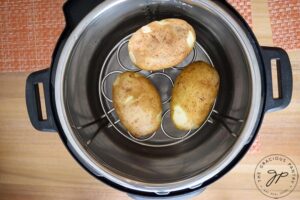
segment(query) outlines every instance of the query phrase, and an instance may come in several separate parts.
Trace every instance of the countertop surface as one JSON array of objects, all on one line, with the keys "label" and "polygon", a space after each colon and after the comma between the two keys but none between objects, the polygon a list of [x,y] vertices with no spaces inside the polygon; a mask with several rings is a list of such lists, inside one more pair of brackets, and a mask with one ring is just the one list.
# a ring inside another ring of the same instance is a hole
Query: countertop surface
[{"label": "countertop surface", "polygon": [[[0,73],[0,199],[39,199],[129,199],[128,195],[116,190],[98,181],[81,168],[67,151],[57,133],[42,133],[35,130],[29,122],[25,102],[25,81],[29,72],[12,72],[10,73]],[[211,185],[200,195],[193,199],[208,200],[212,199],[225,200],[237,199],[250,200],[254,199],[258,200],[269,199],[257,189],[254,180],[254,173],[256,166],[262,158],[271,154],[280,154],[288,156],[300,170],[300,49],[287,50],[292,64],[294,84],[292,101],[289,107],[281,111],[266,114],[258,135],[259,143],[256,149],[246,154],[239,164],[226,175]],[[268,46],[274,46],[269,18],[265,16],[269,14],[266,1],[252,0],[252,8],[258,12],[252,13],[252,19],[253,29],[261,45]],[[283,199],[300,199],[300,182],[291,194]]]}]

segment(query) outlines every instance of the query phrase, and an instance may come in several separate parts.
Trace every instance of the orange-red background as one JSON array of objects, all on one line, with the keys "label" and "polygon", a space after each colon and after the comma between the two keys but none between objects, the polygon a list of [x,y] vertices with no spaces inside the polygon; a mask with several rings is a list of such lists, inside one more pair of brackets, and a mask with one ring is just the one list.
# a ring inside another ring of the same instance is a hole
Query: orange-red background
[{"label": "orange-red background", "polygon": [[[65,0],[0,0],[0,72],[10,72],[33,71],[49,67],[51,60],[51,56],[57,40],[64,27],[64,17],[62,11],[62,6]],[[273,37],[273,41],[274,45],[282,47],[286,49],[293,49],[300,48],[300,0],[268,0],[268,4]],[[250,25],[252,25],[252,17],[251,0],[229,0],[230,3],[237,9]]]}]

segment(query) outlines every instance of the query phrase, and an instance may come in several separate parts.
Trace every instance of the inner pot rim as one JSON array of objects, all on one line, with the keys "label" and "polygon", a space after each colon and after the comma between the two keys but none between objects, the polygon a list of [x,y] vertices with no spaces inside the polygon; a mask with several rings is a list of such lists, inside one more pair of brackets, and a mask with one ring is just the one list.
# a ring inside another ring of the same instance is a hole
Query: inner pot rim
[{"label": "inner pot rim", "polygon": [[[88,14],[78,25],[70,35],[60,55],[55,78],[55,103],[59,120],[65,135],[69,143],[80,158],[80,160],[99,176],[103,176],[111,181],[123,186],[134,190],[150,192],[170,192],[184,189],[197,187],[217,174],[230,164],[252,137],[252,132],[256,125],[257,116],[260,114],[260,106],[262,95],[261,75],[260,73],[259,66],[255,52],[247,36],[244,31],[236,21],[224,10],[216,3],[209,1],[192,1],[184,0],[183,3],[192,4],[196,6],[205,8],[218,15],[232,30],[241,43],[245,54],[248,59],[251,75],[251,84],[252,88],[251,104],[248,117],[241,134],[232,148],[223,158],[210,168],[204,172],[197,175],[191,178],[171,183],[159,184],[147,183],[129,179],[121,176],[111,171],[98,163],[82,146],[73,133],[71,125],[69,124],[64,103],[64,82],[65,70],[72,51],[81,35],[91,23],[103,13],[113,7],[125,2],[122,0],[112,0],[114,1],[105,2],[99,5]],[[140,4],[147,4],[147,2],[145,1]],[[152,0],[153,2],[158,3],[156,0]],[[135,0],[127,0],[131,2]]]}]

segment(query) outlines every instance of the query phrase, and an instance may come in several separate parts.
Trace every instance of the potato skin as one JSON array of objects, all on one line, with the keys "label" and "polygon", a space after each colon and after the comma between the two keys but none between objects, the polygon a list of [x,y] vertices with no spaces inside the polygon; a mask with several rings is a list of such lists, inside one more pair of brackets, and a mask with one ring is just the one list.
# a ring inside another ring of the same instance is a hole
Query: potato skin
[{"label": "potato skin", "polygon": [[129,53],[131,60],[135,65],[141,69],[148,70],[159,70],[172,67],[176,65],[181,63],[189,54],[192,50],[194,46],[196,39],[196,35],[194,30],[192,26],[183,20],[174,18],[170,18],[159,21],[155,21],[148,24],[142,27],[133,34],[129,41],[128,48]]},{"label": "potato skin", "polygon": [[113,104],[116,112],[121,122],[124,126],[133,136],[137,137],[141,137],[146,136],[153,133],[160,127],[162,111],[162,105],[160,96],[157,90],[153,84],[149,80],[143,76],[137,73],[133,72],[124,72],[117,77],[113,84],[112,96],[113,100]]},{"label": "potato skin", "polygon": [[219,81],[220,83],[218,72],[210,65],[202,61],[198,61],[193,63],[189,65],[180,73],[176,79],[172,92],[171,107],[171,118],[176,127],[181,130],[186,130],[195,129],[201,126],[207,118],[211,110],[218,93],[219,85]]}]

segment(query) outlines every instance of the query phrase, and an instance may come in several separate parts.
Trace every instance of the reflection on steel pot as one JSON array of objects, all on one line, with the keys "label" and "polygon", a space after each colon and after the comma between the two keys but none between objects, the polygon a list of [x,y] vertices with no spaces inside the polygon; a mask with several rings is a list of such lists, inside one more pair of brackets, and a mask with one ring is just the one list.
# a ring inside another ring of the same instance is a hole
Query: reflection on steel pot
[{"label": "reflection on steel pot", "polygon": [[[37,129],[43,131],[57,131],[72,155],[83,167],[98,179],[137,198],[180,197],[197,193],[229,171],[244,155],[255,138],[265,113],[285,108],[290,102],[292,90],[292,74],[289,59],[285,51],[278,48],[260,47],[249,27],[233,8],[224,1],[191,0],[127,0],[87,1],[84,5],[76,0],[70,0],[64,6],[66,21],[66,27],[57,44],[53,57],[51,68],[31,74],[27,79],[26,92],[27,107],[32,124]],[[132,66],[126,50],[129,36],[142,26],[152,21],[164,18],[179,18],[185,20],[194,27],[197,37],[197,43],[193,51],[183,63],[170,69],[154,72],[142,71]],[[175,129],[170,121],[169,110],[170,91],[176,77],[182,68],[194,60],[203,60],[213,65],[220,75],[220,87],[218,97],[206,123],[200,129],[181,132]],[[153,81],[158,86],[162,96],[164,114],[160,129],[146,138],[135,139],[120,123],[112,105],[111,94],[112,82],[118,74],[124,71],[137,71]],[[273,100],[270,59],[277,59],[280,94],[278,99]],[[36,91],[36,84],[41,82],[44,86],[47,115],[47,120],[42,120],[40,116],[39,95]]]}]

